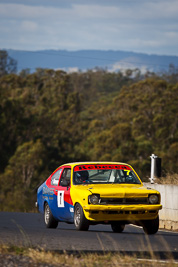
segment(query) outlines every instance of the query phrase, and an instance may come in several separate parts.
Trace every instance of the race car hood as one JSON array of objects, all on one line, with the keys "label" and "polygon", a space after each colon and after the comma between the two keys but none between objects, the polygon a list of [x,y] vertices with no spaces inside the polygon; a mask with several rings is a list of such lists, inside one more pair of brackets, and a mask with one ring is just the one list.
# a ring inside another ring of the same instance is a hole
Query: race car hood
[{"label": "race car hood", "polygon": [[150,194],[158,193],[157,191],[152,189],[148,189],[142,185],[125,185],[121,184],[117,185],[115,184],[107,185],[103,185],[99,184],[101,185],[92,185],[86,187],[89,187],[85,189],[89,190],[92,194],[98,194],[103,198],[111,198],[116,197],[114,198],[139,197],[146,197]]}]

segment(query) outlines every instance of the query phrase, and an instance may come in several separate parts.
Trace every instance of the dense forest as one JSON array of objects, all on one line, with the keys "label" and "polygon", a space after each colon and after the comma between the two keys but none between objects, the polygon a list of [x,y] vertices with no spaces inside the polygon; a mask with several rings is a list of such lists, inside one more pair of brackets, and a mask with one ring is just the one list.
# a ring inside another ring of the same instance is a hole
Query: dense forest
[{"label": "dense forest", "polygon": [[150,174],[150,156],[153,152],[162,158],[163,175],[177,172],[178,158],[178,71],[174,66],[170,66],[169,72],[157,74],[148,72],[143,74],[137,69],[123,72],[111,73],[106,70],[96,68],[85,72],[67,73],[61,70],[38,69],[33,73],[25,69],[16,75],[16,62],[8,56],[6,52],[0,50],[0,178],[0,210],[28,211],[33,210],[36,196],[36,187],[45,180],[53,170],[63,163],[81,161],[117,161],[130,163],[145,182]]}]

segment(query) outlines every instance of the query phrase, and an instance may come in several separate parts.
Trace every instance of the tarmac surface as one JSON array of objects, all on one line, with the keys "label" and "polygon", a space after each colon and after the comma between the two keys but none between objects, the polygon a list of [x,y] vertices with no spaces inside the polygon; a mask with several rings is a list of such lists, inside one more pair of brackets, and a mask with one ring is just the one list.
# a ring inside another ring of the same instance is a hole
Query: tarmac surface
[{"label": "tarmac surface", "polygon": [[148,236],[144,234],[144,232],[142,228],[127,224],[123,233],[113,233],[111,229],[110,225],[102,225],[90,226],[89,231],[77,231],[73,224],[68,224],[60,222],[57,229],[47,229],[44,224],[43,215],[38,213],[28,213],[6,212],[0,212],[0,244],[2,245],[6,244],[11,245],[41,248],[48,250],[56,251],[60,253],[64,251],[68,253],[80,253],[81,251],[85,253],[104,253],[109,251],[115,253],[119,252],[120,254],[139,255],[149,257],[154,254],[158,256],[162,259],[173,258],[178,261],[178,233],[169,231],[159,230],[157,234]]}]

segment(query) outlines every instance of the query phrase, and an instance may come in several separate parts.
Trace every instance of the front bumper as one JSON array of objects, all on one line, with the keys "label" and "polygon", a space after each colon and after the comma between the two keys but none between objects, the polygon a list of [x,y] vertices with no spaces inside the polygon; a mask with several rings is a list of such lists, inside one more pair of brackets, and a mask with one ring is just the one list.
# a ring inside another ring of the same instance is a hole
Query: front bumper
[{"label": "front bumper", "polygon": [[136,221],[154,219],[157,217],[158,213],[159,210],[162,209],[162,205],[159,204],[155,205],[145,205],[139,204],[141,205],[87,205],[83,206],[83,211],[84,209],[85,216],[88,220],[95,221],[124,221],[122,220],[131,221]]}]

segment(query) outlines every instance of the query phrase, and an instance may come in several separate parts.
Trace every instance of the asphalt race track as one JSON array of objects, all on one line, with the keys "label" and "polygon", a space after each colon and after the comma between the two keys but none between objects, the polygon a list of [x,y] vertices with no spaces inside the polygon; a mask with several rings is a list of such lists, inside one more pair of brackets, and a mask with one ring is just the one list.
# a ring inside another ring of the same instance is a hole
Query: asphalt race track
[{"label": "asphalt race track", "polygon": [[98,252],[103,253],[109,251],[114,252],[119,252],[123,254],[135,254],[143,256],[158,256],[163,259],[172,257],[178,261],[178,232],[162,231],[161,229],[157,234],[149,236],[144,234],[142,228],[136,227],[131,225],[127,225],[123,233],[113,233],[111,229],[110,225],[102,225],[90,226],[89,231],[85,232],[75,230],[74,224],[59,223],[58,228],[56,229],[47,229],[44,224],[43,219],[43,215],[38,213],[24,213],[0,212],[0,245],[5,244],[23,246],[43,248],[47,250],[54,250],[59,252],[66,251],[67,253],[94,252]]}]

